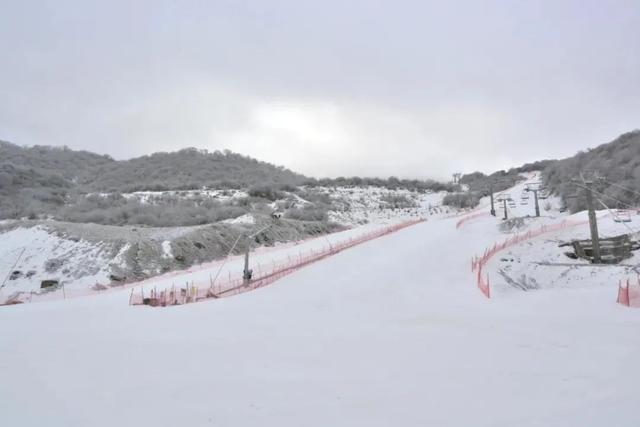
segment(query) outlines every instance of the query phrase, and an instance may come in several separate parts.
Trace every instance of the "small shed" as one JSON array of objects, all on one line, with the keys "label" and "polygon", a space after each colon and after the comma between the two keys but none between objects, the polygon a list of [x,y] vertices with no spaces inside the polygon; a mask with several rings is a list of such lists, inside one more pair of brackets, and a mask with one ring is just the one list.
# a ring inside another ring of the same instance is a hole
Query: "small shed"
[{"label": "small shed", "polygon": [[47,280],[42,280],[41,283],[41,289],[48,289],[55,288],[59,286],[59,280],[49,279]]}]

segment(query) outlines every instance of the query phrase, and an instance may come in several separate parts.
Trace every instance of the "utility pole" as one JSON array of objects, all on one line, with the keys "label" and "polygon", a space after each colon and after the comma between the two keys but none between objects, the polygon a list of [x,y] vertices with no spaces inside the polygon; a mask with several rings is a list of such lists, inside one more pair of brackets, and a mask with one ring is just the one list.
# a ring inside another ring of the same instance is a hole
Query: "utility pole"
[{"label": "utility pole", "polygon": [[593,181],[585,181],[586,191],[586,196],[588,208],[588,215],[592,242],[593,252],[593,262],[598,264],[601,263],[601,257],[600,250],[598,229],[597,224],[597,220],[594,207],[592,189]]},{"label": "utility pole", "polygon": [[245,253],[243,275],[243,280],[246,285],[252,278],[253,270],[249,268],[249,255],[251,248],[251,243],[253,238],[262,232],[269,228],[274,224],[269,224],[251,235],[247,235],[247,244]]},{"label": "utility pole", "polygon": [[502,198],[501,194],[497,195],[500,196],[496,199],[494,194],[494,190],[495,184],[504,184],[505,181],[502,179],[490,179],[489,182],[489,188],[491,205],[491,209],[490,211],[491,215],[496,216],[495,201],[497,200],[498,202],[502,201],[501,196]]},{"label": "utility pole", "polygon": [[535,213],[536,217],[540,217],[539,201],[538,196],[538,189],[530,188],[526,188],[527,193],[528,192],[532,192],[534,193],[535,207]]},{"label": "utility pole", "polygon": [[507,195],[501,194],[497,199],[498,202],[502,202],[503,203],[504,215],[503,220],[507,220],[508,218],[507,203],[510,199],[511,198]]},{"label": "utility pole", "polygon": [[490,192],[491,208],[491,212],[490,210],[491,215],[495,217],[496,215],[494,201],[493,182],[490,182]]},{"label": "utility pole", "polygon": [[253,270],[249,268],[249,256],[250,246],[248,243],[247,248],[245,254],[244,264],[243,277],[244,282],[246,283],[250,281],[252,277]]}]

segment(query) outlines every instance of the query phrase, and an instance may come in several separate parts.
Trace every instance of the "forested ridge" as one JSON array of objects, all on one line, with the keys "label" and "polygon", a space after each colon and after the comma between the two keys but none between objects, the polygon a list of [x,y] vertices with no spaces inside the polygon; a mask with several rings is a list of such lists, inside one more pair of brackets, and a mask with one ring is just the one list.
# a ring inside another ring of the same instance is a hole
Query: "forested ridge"
[{"label": "forested ridge", "polygon": [[640,130],[636,130],[620,136],[613,141],[585,151],[581,151],[572,157],[552,163],[543,169],[543,180],[552,192],[560,196],[569,210],[574,212],[586,209],[586,200],[584,196],[583,179],[593,181],[593,187],[598,204],[597,208],[602,209],[605,205],[612,208],[640,207]]},{"label": "forested ridge", "polygon": [[[346,177],[315,179],[284,168],[227,150],[211,152],[194,148],[188,148],[173,152],[160,152],[131,159],[118,161],[108,156],[61,147],[38,146],[23,147],[0,140],[0,218],[48,218],[76,222],[91,222],[103,224],[138,224],[162,226],[203,224],[233,218],[256,209],[266,211],[268,205],[285,197],[285,192],[297,192],[311,199],[316,208],[290,212],[290,216],[302,219],[323,220],[326,216],[327,204],[319,202],[313,191],[302,190],[301,187],[365,186],[369,185],[393,189],[404,188],[416,191],[452,191],[455,186],[430,180],[387,178]],[[184,197],[183,191],[205,189],[246,191],[249,197],[225,202],[195,194]],[[137,199],[122,196],[137,191],[153,191],[161,194],[154,197],[153,203],[142,203]]]}]

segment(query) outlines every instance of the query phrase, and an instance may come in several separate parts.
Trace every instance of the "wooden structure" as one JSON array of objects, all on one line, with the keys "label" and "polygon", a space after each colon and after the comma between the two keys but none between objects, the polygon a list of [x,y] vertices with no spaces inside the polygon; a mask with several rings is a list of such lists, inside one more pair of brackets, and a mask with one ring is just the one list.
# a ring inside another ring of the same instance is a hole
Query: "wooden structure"
[{"label": "wooden structure", "polygon": [[[600,247],[600,255],[601,263],[606,264],[617,264],[632,256],[631,251],[640,248],[638,242],[633,242],[628,234],[624,234],[619,236],[599,239]],[[574,248],[574,253],[567,253],[567,255],[573,258],[578,258],[587,259],[594,264],[594,253],[592,240],[576,240],[560,246],[570,246]]]}]

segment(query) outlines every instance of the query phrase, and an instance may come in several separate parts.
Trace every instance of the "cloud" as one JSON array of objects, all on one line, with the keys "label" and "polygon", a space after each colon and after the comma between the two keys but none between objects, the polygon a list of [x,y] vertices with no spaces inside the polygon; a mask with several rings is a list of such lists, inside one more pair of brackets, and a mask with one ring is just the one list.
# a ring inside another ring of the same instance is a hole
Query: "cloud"
[{"label": "cloud", "polygon": [[[472,168],[481,162],[497,167],[502,159],[493,154],[495,146],[506,126],[506,118],[502,113],[481,107],[451,106],[421,111],[404,111],[343,101],[301,100],[289,100],[263,101],[249,106],[249,118],[245,127],[216,133],[214,139],[227,142],[231,149],[291,167],[295,167],[317,176],[361,175],[386,177],[392,175],[447,179],[452,171]],[[466,151],[467,156],[459,155]]]},{"label": "cloud", "polygon": [[9,53],[0,58],[0,137],[21,144],[67,145],[124,158],[192,146],[214,150],[228,148],[314,176],[362,175],[448,178],[452,172],[491,171],[539,159],[564,156],[611,140],[621,133],[638,127],[640,103],[639,9],[632,4],[568,1],[511,3],[498,1],[461,3],[425,2],[417,0],[307,3],[289,0],[262,2],[135,2],[45,1],[12,3],[0,15],[0,50]]}]

